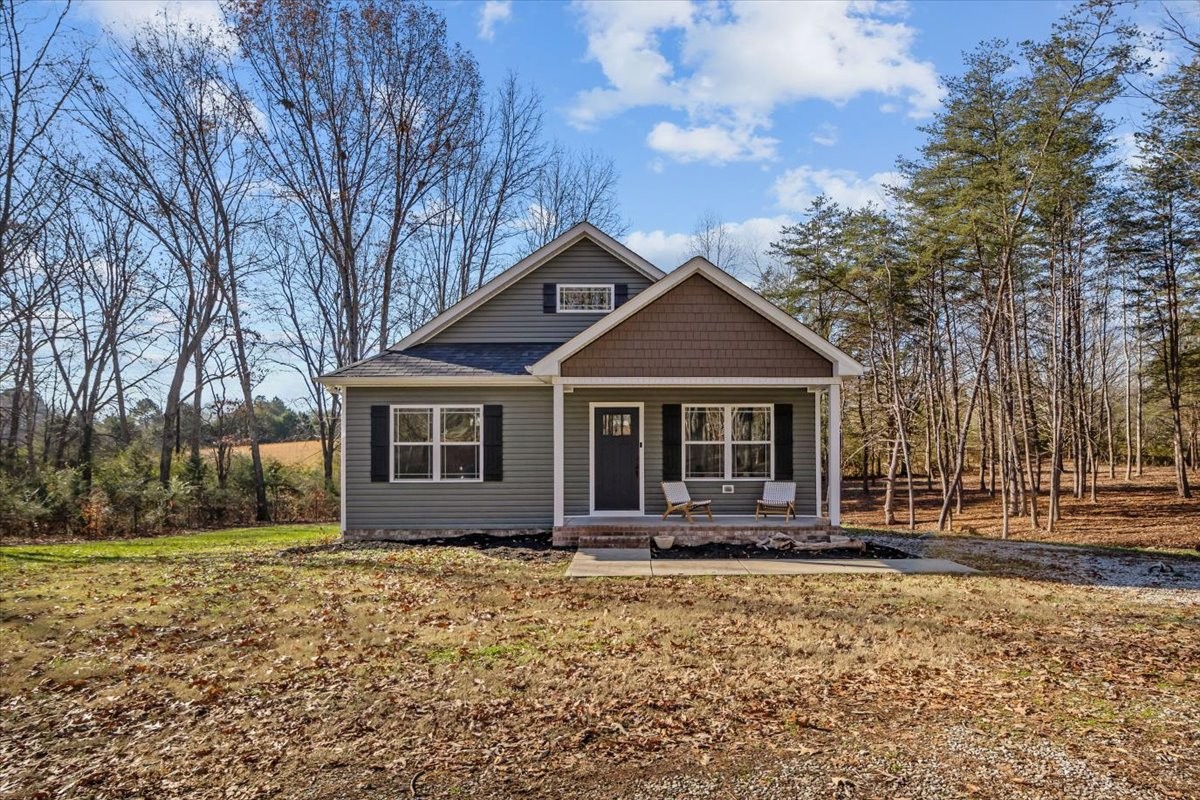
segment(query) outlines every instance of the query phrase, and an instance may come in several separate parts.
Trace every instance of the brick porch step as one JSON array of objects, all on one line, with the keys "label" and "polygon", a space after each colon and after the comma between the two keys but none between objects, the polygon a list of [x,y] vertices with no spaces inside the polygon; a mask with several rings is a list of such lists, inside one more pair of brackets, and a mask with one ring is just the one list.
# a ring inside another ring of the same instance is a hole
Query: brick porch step
[{"label": "brick porch step", "polygon": [[642,533],[623,532],[619,533],[614,533],[587,534],[579,536],[577,544],[578,548],[648,548],[650,544],[650,535]]}]

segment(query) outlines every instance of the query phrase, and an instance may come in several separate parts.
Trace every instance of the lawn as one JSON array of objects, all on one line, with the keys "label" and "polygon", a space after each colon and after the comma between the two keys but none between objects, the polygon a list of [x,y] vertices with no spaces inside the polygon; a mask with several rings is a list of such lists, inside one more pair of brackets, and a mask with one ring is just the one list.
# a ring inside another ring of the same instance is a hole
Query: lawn
[{"label": "lawn", "polygon": [[567,554],[546,550],[405,547],[357,549],[324,546],[336,533],[330,525],[248,529],[125,542],[0,548],[0,797],[854,797],[1193,797],[1200,782],[1200,605],[1163,594],[1031,579],[991,558],[991,576],[616,579],[562,580]]}]

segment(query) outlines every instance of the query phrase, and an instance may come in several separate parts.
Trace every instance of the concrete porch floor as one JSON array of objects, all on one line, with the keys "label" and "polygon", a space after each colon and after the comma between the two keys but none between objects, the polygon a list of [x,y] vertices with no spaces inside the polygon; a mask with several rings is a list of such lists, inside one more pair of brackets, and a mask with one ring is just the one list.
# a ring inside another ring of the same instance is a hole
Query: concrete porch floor
[{"label": "concrete porch floor", "polygon": [[715,515],[711,522],[706,516],[694,514],[690,523],[676,514],[665,520],[659,515],[641,515],[619,516],[599,514],[567,517],[564,524],[553,529],[553,541],[556,546],[635,548],[648,546],[652,535],[673,535],[679,544],[697,544],[707,542],[756,540],[773,533],[785,533],[810,537],[826,536],[832,530],[826,518],[813,516],[803,516],[785,521],[780,514],[757,519],[752,515]]},{"label": "concrete porch floor", "polygon": [[652,559],[649,548],[585,548],[577,551],[566,571],[565,577],[643,577],[721,575],[808,575],[831,574],[974,574],[977,570],[949,560],[924,558],[898,559]]}]

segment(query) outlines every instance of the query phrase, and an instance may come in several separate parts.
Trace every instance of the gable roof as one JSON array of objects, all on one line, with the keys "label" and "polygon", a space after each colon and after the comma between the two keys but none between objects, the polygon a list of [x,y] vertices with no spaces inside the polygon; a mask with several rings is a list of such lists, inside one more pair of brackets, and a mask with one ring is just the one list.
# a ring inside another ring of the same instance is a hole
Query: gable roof
[{"label": "gable roof", "polygon": [[549,352],[556,345],[543,343],[483,343],[479,344],[437,344],[417,345],[403,352],[390,351],[367,358],[321,376],[320,382],[326,386],[363,385],[382,382],[390,385],[402,381],[418,382],[423,379],[468,379],[474,383],[506,379],[510,382],[537,381],[527,373],[527,367]]},{"label": "gable roof", "polygon": [[395,343],[389,350],[404,350],[425,342],[550,260],[586,238],[614,257],[653,281],[659,281],[665,274],[648,261],[590,223],[581,222],[495,277],[448,309]]},{"label": "gable roof", "polygon": [[852,377],[861,375],[865,369],[860,363],[748,287],[704,258],[697,256],[677,269],[542,358],[529,368],[530,373],[538,377],[559,375],[562,362],[661,297],[687,279],[699,274],[831,362],[835,376]]}]

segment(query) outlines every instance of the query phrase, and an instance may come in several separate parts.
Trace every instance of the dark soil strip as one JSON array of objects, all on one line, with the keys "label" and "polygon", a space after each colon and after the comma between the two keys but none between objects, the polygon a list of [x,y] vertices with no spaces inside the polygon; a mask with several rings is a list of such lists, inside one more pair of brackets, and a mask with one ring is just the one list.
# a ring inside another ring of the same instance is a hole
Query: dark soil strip
[{"label": "dark soil strip", "polygon": [[282,551],[282,555],[300,555],[323,552],[341,552],[357,550],[404,550],[434,547],[453,547],[474,549],[498,558],[534,562],[557,562],[570,560],[574,551],[553,548],[549,534],[537,536],[496,536],[473,534],[468,536],[434,538],[411,542],[379,541],[346,542],[290,548]]},{"label": "dark soil strip", "polygon": [[695,546],[676,546],[666,550],[653,546],[651,550],[652,558],[665,559],[711,559],[728,558],[751,559],[901,559],[917,557],[900,550],[882,545],[867,543],[865,550],[851,549],[816,550],[781,550],[761,548],[751,544],[710,544]]}]

